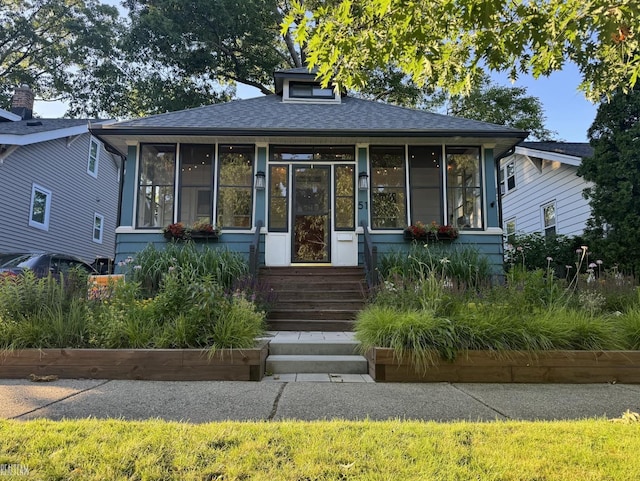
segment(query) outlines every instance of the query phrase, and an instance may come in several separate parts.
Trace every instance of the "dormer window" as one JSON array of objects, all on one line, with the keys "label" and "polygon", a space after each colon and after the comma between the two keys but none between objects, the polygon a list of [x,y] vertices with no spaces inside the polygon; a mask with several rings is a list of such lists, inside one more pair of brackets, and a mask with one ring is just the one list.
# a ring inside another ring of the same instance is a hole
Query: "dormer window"
[{"label": "dormer window", "polygon": [[299,82],[289,82],[289,98],[298,98],[311,99],[315,98],[322,99],[333,99],[336,97],[333,89],[328,87],[326,88],[321,87],[319,84]]}]

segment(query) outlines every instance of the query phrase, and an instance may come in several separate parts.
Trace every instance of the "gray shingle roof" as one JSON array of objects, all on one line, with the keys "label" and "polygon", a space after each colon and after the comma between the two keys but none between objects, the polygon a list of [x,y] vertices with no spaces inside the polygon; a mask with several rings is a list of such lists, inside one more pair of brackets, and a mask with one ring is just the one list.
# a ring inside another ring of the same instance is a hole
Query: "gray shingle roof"
[{"label": "gray shingle roof", "polygon": [[589,143],[559,142],[550,141],[552,142],[521,142],[518,146],[526,148],[539,150],[541,151],[558,153],[582,158],[591,157],[593,154],[593,149]]},{"label": "gray shingle roof", "polygon": [[31,119],[28,120],[0,122],[0,135],[27,135],[50,131],[59,130],[77,126],[88,125],[88,119]]},{"label": "gray shingle roof", "polygon": [[282,102],[280,95],[271,95],[250,99],[240,100],[116,123],[109,126],[103,132],[109,129],[151,129],[194,130],[255,131],[258,135],[261,131],[290,133],[299,132],[366,132],[372,135],[383,133],[403,134],[424,132],[448,134],[461,133],[474,133],[524,137],[525,133],[519,130],[493,124],[405,108],[373,101],[346,97],[342,99],[342,103],[324,103]]}]

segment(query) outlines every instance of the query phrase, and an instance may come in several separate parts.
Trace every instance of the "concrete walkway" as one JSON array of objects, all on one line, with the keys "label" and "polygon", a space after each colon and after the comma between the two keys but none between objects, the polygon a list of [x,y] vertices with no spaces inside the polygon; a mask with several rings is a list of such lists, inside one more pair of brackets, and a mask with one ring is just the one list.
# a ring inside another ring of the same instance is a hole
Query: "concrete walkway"
[{"label": "concrete walkway", "polygon": [[409,419],[443,421],[466,420],[470,421],[579,419],[597,417],[617,418],[627,410],[640,412],[640,385],[599,384],[579,385],[517,384],[412,384],[288,382],[172,382],[137,381],[60,380],[49,383],[35,383],[25,380],[0,380],[0,418],[25,420],[37,418],[72,419],[91,417],[136,420],[157,418],[177,421],[204,422],[228,420],[305,420],[340,419],[363,420]]},{"label": "concrete walkway", "polygon": [[[604,384],[476,384],[441,383],[417,384],[374,383],[368,375],[295,373],[268,376],[261,382],[179,382],[80,380],[59,380],[49,383],[34,383],[27,380],[0,380],[0,418],[24,420],[39,418],[59,419],[68,418],[73,419],[91,417],[136,420],[157,418],[176,421],[203,422],[230,420],[321,420],[328,419],[370,420],[404,419],[443,421],[548,420],[577,419],[599,417],[618,418],[626,411],[640,412],[640,385]],[[354,339],[351,332],[274,332],[267,337],[284,341],[348,341]]]}]

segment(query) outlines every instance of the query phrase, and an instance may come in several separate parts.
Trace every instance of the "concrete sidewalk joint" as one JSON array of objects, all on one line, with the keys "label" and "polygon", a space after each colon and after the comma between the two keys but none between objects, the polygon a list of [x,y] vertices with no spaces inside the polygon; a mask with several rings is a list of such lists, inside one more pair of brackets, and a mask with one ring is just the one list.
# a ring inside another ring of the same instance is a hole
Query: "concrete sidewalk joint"
[{"label": "concrete sidewalk joint", "polygon": [[48,403],[38,407],[14,416],[7,418],[10,419],[17,419],[47,408],[51,406],[61,402],[92,390],[105,385],[112,381],[110,380],[105,380],[100,383],[78,391],[63,397],[54,400]]}]

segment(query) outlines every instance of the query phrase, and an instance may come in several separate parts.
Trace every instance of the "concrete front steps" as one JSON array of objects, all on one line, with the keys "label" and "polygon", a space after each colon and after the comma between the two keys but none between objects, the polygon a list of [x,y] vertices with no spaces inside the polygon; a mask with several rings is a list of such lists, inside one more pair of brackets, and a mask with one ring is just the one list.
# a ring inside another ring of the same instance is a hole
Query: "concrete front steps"
[{"label": "concrete front steps", "polygon": [[274,375],[296,373],[362,374],[368,374],[368,364],[366,358],[357,353],[358,342],[351,338],[337,339],[323,339],[284,337],[280,338],[276,337],[269,344],[269,354],[266,360],[266,372]]}]

